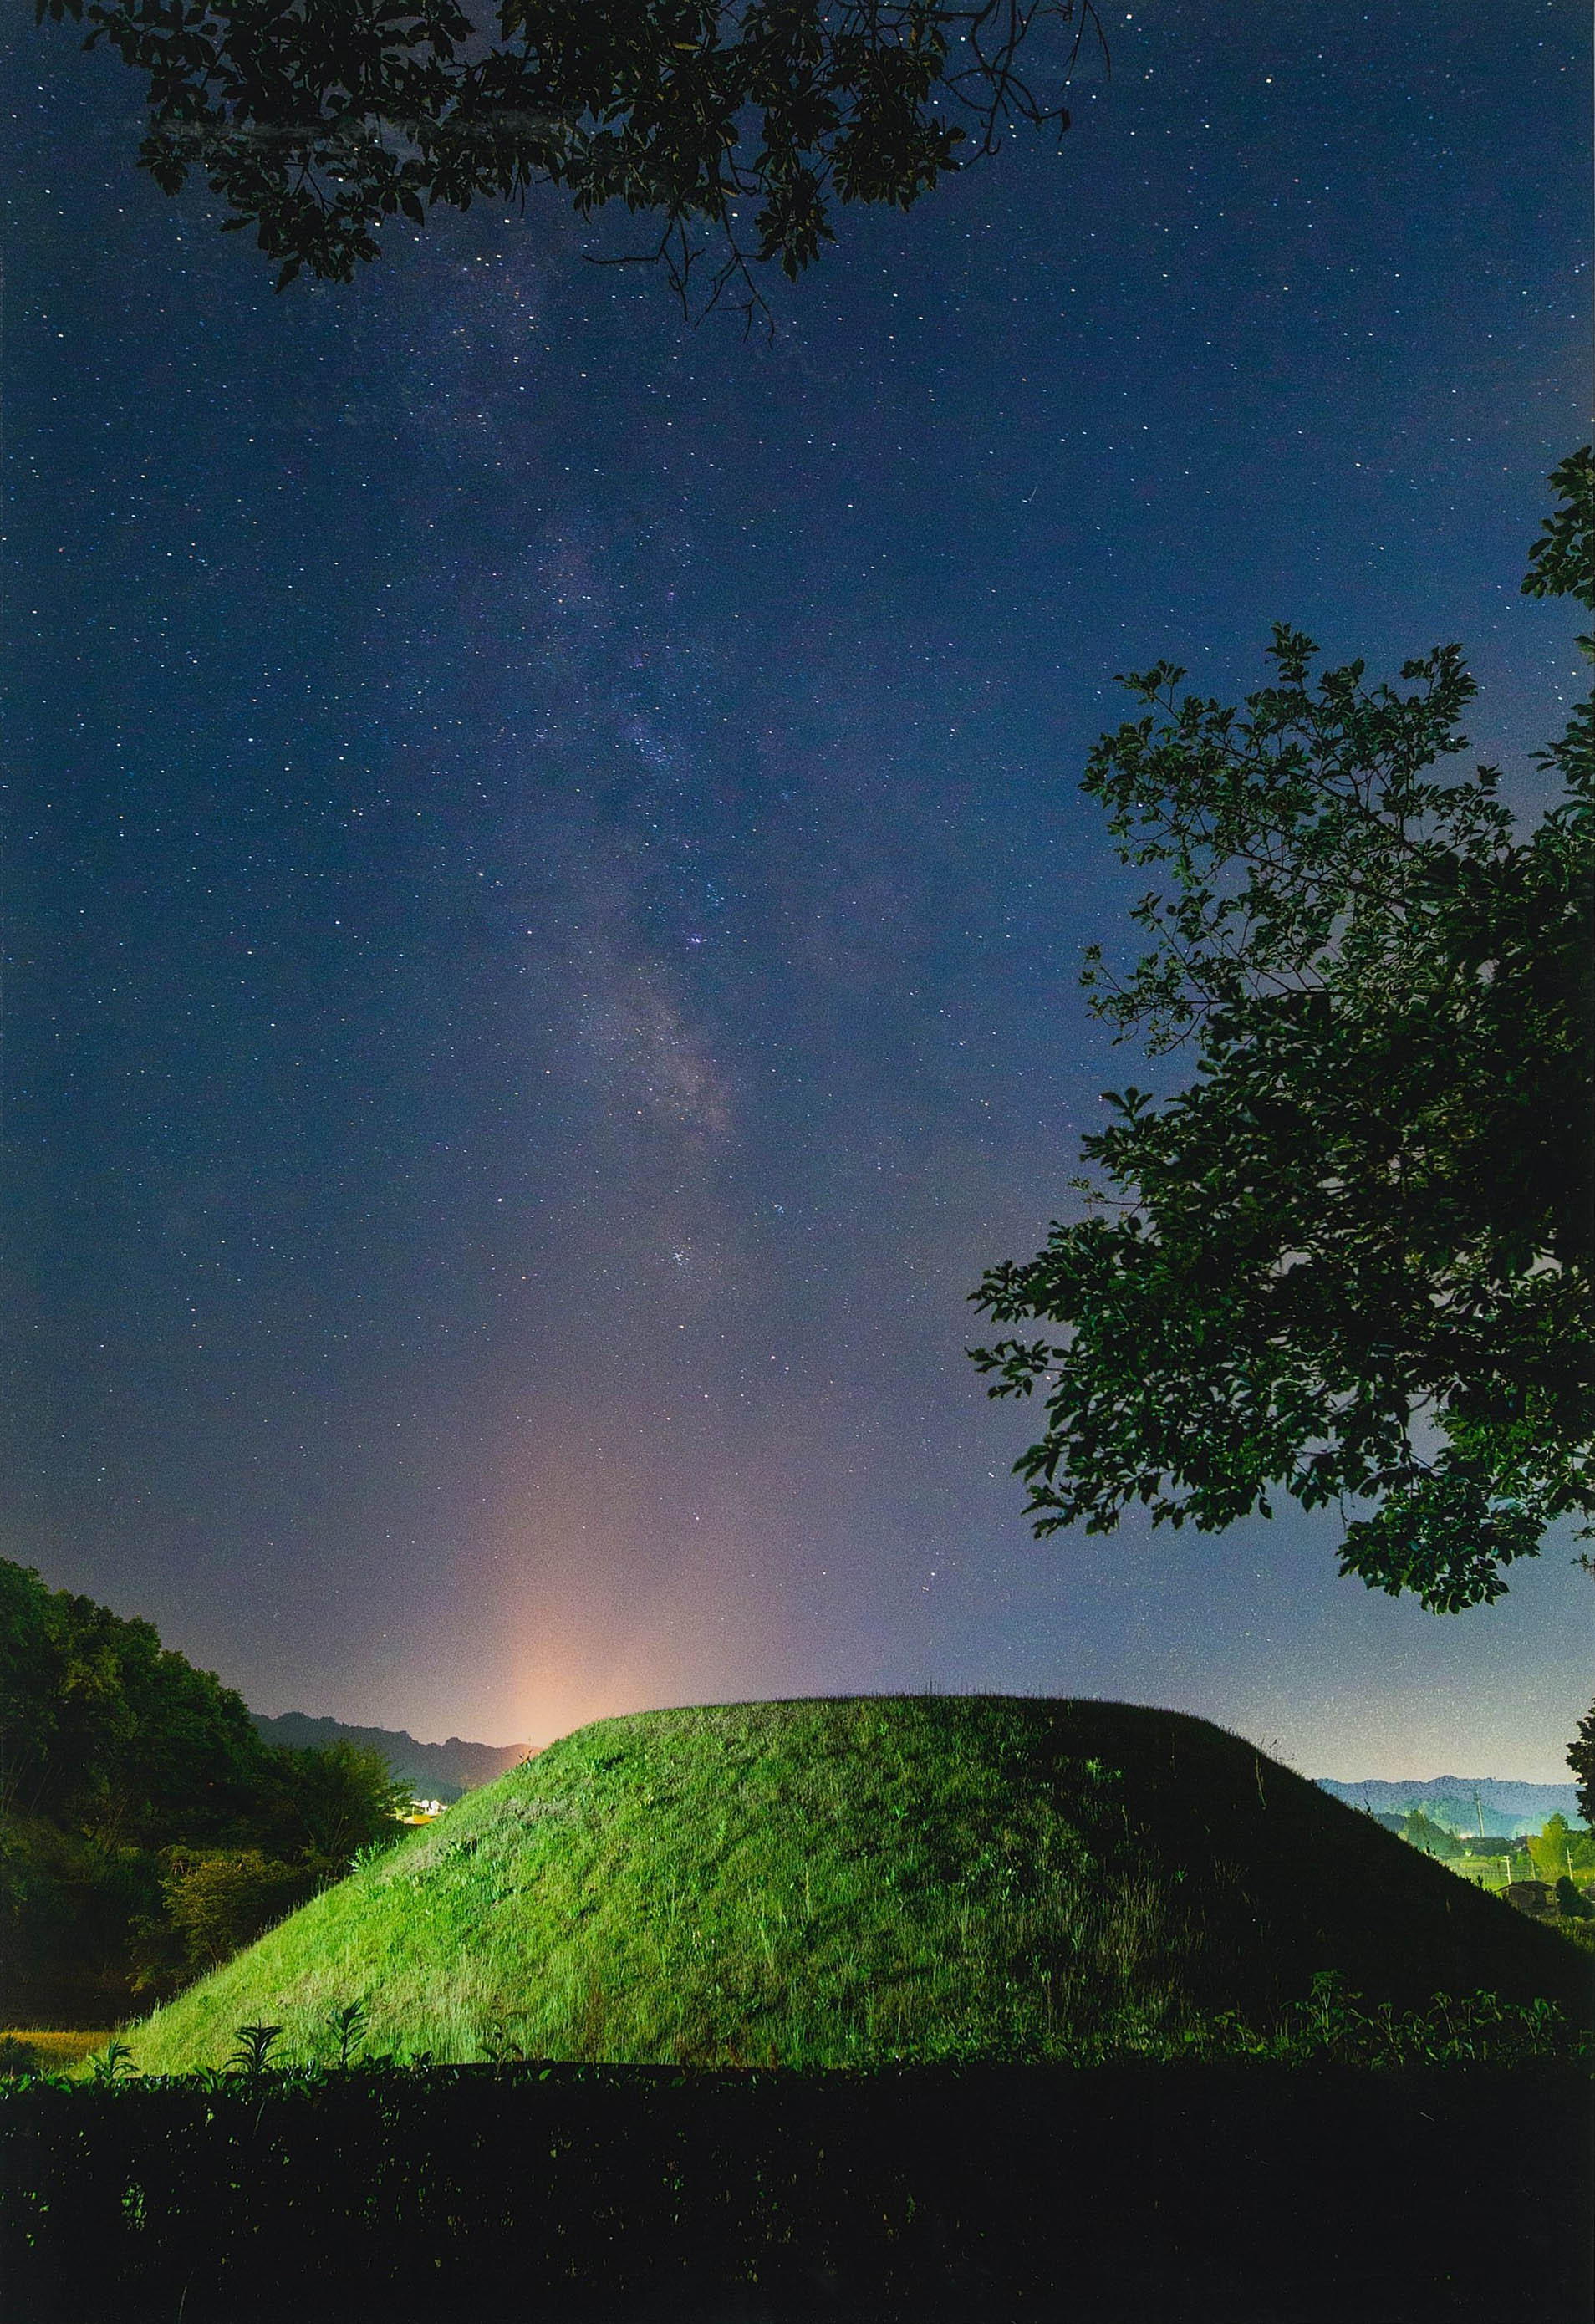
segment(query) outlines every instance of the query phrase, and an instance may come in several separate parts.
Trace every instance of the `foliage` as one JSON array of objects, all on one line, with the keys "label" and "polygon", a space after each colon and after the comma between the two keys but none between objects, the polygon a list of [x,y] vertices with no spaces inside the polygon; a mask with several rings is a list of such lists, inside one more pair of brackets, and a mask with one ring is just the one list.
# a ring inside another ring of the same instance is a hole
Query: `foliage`
[{"label": "foliage", "polygon": [[[888,204],[905,209],[972,155],[993,153],[1019,121],[1063,134],[1069,118],[1058,97],[1088,33],[1102,34],[1089,0],[499,0],[496,40],[482,38],[455,0],[361,0],[361,5],[273,5],[273,0],[36,0],[37,16],[88,22],[88,47],[105,42],[147,80],[150,120],[139,162],[171,194],[197,170],[226,207],[226,227],[253,227],[282,286],[300,271],[342,281],[378,254],[377,230],[397,217],[419,226],[438,204],[466,209],[478,198],[521,204],[539,183],[561,189],[583,217],[611,202],[656,215],[662,231],[655,251],[684,300],[707,231],[724,251],[706,286],[709,305],[735,282],[756,305],[750,264],[773,262],[794,279],[834,236],[834,203]],[[1048,93],[1020,65],[1026,45],[1057,89]]]},{"label": "foliage", "polygon": [[100,2052],[89,2061],[89,2071],[92,2081],[98,2087],[115,2086],[118,2080],[131,2076],[134,2070],[129,2046],[118,2039],[111,2039]]},{"label": "foliage", "polygon": [[379,1847],[398,1833],[397,1812],[407,1794],[378,1754],[346,1741],[309,1751],[272,1748],[263,1742],[240,1696],[162,1645],[151,1624],[122,1618],[88,1599],[49,1590],[32,1570],[0,1559],[0,1935],[9,2007],[64,2008],[89,2024],[123,2013],[135,1988],[167,1992],[217,1961],[344,1869],[362,1847]]},{"label": "foliage", "polygon": [[[1595,1223],[1595,696],[1583,702],[1542,762],[1566,795],[1520,840],[1489,767],[1452,782],[1429,771],[1466,745],[1457,723],[1476,689],[1454,644],[1404,665],[1405,688],[1367,685],[1360,660],[1314,678],[1313,641],[1280,626],[1270,651],[1276,678],[1239,712],[1178,690],[1185,672],[1166,662],[1123,681],[1148,713],[1098,741],[1083,784],[1108,809],[1121,860],[1163,875],[1131,915],[1156,944],[1121,982],[1089,951],[1083,982],[1118,1038],[1143,1026],[1154,1054],[1194,1042],[1196,1079],[1164,1104],[1134,1086],[1106,1097],[1118,1120],[1082,1142],[1109,1186],[1077,1178],[1089,1207],[1030,1260],[991,1268],[972,1298],[1000,1324],[1039,1319],[1066,1333],[971,1350],[998,1397],[1046,1388],[1046,1430],[1018,1461],[1037,1536],[1075,1523],[1102,1534],[1139,1502],[1159,1522],[1212,1531],[1272,1507],[1272,1492],[1347,1513],[1341,1571],[1440,1612],[1492,1600],[1556,1517],[1595,1513],[1595,1334],[1590,1324]],[[1561,503],[1536,547],[1526,588],[1595,603],[1595,456],[1585,449],[1554,472]]]},{"label": "foliage", "polygon": [[1449,1859],[1462,1852],[1454,1836],[1446,1827],[1429,1817],[1420,1809],[1414,1809],[1403,1821],[1402,1836],[1408,1843],[1433,1856]]},{"label": "foliage", "polygon": [[1535,1875],[1553,1886],[1571,1872],[1569,1848],[1570,1830],[1565,1818],[1558,1814],[1548,1819],[1541,1835],[1528,1837],[1528,1849]]},{"label": "foliage", "polygon": [[1595,1826],[1595,1705],[1579,1721],[1574,1742],[1568,1748],[1565,1757],[1575,1781],[1579,1812],[1588,1825]]},{"label": "foliage", "polygon": [[182,1944],[187,1961],[200,1970],[216,1967],[308,1899],[316,1886],[314,1872],[266,1857],[258,1849],[235,1851],[172,1852],[164,1886],[170,1923]]},{"label": "foliage", "polygon": [[1557,1908],[1560,1913],[1577,1919],[1588,1919],[1595,1913],[1595,1909],[1583,1891],[1580,1889],[1567,1872],[1557,1876],[1554,1883]]},{"label": "foliage", "polygon": [[87,1598],[49,1591],[32,1570],[0,1560],[0,1763],[7,1770],[8,1805],[14,1812],[39,1814],[85,1834],[107,1851],[219,1839],[249,1810],[257,1794],[262,1752],[242,1699],[162,1645],[150,1623],[121,1618]]},{"label": "foliage", "polygon": [[1191,2055],[1242,2057],[1291,2063],[1327,2061],[1394,2070],[1426,2066],[1512,2065],[1548,2057],[1576,2057],[1595,2064],[1595,2045],[1571,2026],[1556,2006],[1545,1998],[1513,2004],[1486,1990],[1459,1997],[1437,1992],[1427,2005],[1401,2011],[1388,2002],[1371,2005],[1336,1971],[1316,1973],[1306,2005],[1287,2013],[1276,2027],[1261,2030],[1248,2026],[1231,2013],[1193,2028],[1188,2045]]},{"label": "foliage", "polygon": [[269,2063],[270,2052],[284,2029],[280,2025],[256,2022],[235,2028],[237,2046],[227,2061],[228,2070],[256,2074],[263,2071]]},{"label": "foliage", "polygon": [[1379,1831],[1370,1820],[1204,1721],[1118,1704],[981,1698],[889,1699],[726,1706],[604,1720],[567,1738],[330,1889],[127,2034],[146,2073],[224,2063],[241,2021],[281,2023],[281,2057],[295,2065],[327,2058],[329,2021],[358,1993],[370,2046],[403,2062],[427,2052],[444,2061],[587,2060],[832,2068],[969,2059],[1081,2059],[1179,2045],[1183,2027],[1229,2009],[1264,2030],[1328,1967],[1378,2005],[1417,2008],[1437,1988],[1488,1987],[1516,2006],[1544,1993],[1580,2023],[1588,2000],[1568,1947]]},{"label": "foliage", "polygon": [[37,1806],[51,1755],[59,1711],[59,1654],[49,1619],[48,1603],[35,1573],[0,1559],[0,1816]]},{"label": "foliage", "polygon": [[[1074,2050],[1065,2062],[1085,2068],[1136,2058],[1172,2064],[1229,2059],[1299,2066],[1327,2061],[1395,2071],[1431,2066],[1508,2066],[1556,2058],[1595,2065],[1595,2042],[1547,1997],[1513,2002],[1486,1989],[1455,1996],[1440,1991],[1413,2007],[1370,2002],[1341,1972],[1322,1969],[1313,1976],[1307,1998],[1289,2006],[1267,2023],[1250,2023],[1238,2009],[1192,2014],[1177,2025],[1117,2024]],[[391,2057],[358,2061],[355,2053],[367,2013],[359,2001],[331,2012],[327,2022],[338,2042],[335,2057],[273,2063],[272,2055],[285,2028],[261,2021],[234,2028],[235,2046],[222,2068],[145,2076],[134,2066],[129,2044],[115,2040],[89,2062],[89,2077],[67,2087],[104,2087],[132,2079],[168,2087],[189,2080],[223,2090],[230,2076],[271,2073],[313,2091],[336,2075],[394,2070]],[[547,2063],[495,2020],[484,2036],[488,2064],[546,2069]],[[33,2072],[39,2064],[25,2043],[0,2038],[0,2073]],[[1559,1908],[1575,1918],[1590,1918],[1595,1908],[1566,1880],[1558,1884]],[[428,2053],[401,2069],[409,2075],[447,2074]],[[5,2043],[19,2062],[5,2063]]]},{"label": "foliage", "polygon": [[367,2025],[367,2011],[364,2001],[357,1999],[335,2008],[329,2013],[327,2024],[337,2046],[337,2067],[346,2071],[353,2063],[355,2053],[364,2043]]}]

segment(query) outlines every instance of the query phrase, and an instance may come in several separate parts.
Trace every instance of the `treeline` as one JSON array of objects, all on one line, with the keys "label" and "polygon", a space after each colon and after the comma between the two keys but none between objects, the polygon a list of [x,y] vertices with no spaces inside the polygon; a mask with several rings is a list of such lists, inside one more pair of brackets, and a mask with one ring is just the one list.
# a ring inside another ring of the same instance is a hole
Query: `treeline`
[{"label": "treeline", "polygon": [[1548,1919],[1589,1949],[1595,1950],[1595,1900],[1591,1894],[1591,1875],[1595,1873],[1595,1832],[1572,1827],[1560,1812],[1549,1816],[1541,1833],[1498,1837],[1460,1833],[1416,1808],[1404,1815],[1369,1811],[1374,1820],[1416,1849],[1471,1877],[1469,1868],[1504,1861],[1507,1879],[1507,1900],[1536,1919]]},{"label": "treeline", "polygon": [[1375,1813],[1375,1820],[1427,1854],[1446,1860],[1477,1857],[1522,1859],[1526,1875],[1554,1884],[1572,1874],[1595,1872],[1595,1832],[1574,1828],[1562,1813],[1551,1814],[1540,1833],[1480,1837],[1457,1830],[1415,1808],[1404,1815]]},{"label": "treeline", "polygon": [[222,1960],[347,1868],[361,1849],[392,1840],[408,1794],[380,1754],[344,1741],[309,1750],[275,1747],[263,1740],[241,1696],[162,1645],[152,1624],[122,1618],[88,1599],[50,1590],[33,1570],[0,1559],[0,2023],[106,2024],[168,1996]]}]

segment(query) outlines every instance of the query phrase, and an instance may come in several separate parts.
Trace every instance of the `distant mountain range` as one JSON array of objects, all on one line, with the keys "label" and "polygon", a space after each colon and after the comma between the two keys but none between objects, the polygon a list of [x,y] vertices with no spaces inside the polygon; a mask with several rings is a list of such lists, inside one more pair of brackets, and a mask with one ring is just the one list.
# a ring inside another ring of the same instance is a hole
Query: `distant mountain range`
[{"label": "distant mountain range", "polygon": [[[1379,1814],[1404,1815],[1418,1805],[1435,1821],[1457,1831],[1477,1831],[1480,1819],[1486,1834],[1506,1837],[1540,1831],[1550,1815],[1558,1812],[1581,1825],[1574,1785],[1445,1775],[1409,1780],[1314,1778],[1318,1786],[1353,1807],[1366,1807]],[[342,1739],[381,1751],[397,1778],[412,1784],[417,1796],[452,1801],[497,1778],[534,1753],[529,1745],[492,1746],[452,1737],[443,1743],[419,1742],[406,1731],[353,1726],[332,1719],[291,1712],[273,1717],[251,1713],[256,1729],[269,1743],[302,1748]]]},{"label": "distant mountain range", "polygon": [[264,1740],[276,1746],[304,1749],[342,1740],[378,1750],[385,1757],[396,1779],[412,1784],[416,1796],[452,1802],[472,1790],[490,1783],[533,1754],[530,1745],[491,1746],[451,1737],[444,1743],[419,1742],[408,1732],[349,1725],[330,1718],[317,1718],[295,1711],[272,1717],[251,1712],[254,1726]]},{"label": "distant mountain range", "polygon": [[1455,1831],[1478,1831],[1480,1820],[1486,1835],[1507,1837],[1540,1831],[1549,1816],[1559,1812],[1573,1824],[1582,1826],[1573,1784],[1541,1784],[1444,1775],[1429,1779],[1345,1781],[1326,1777],[1314,1778],[1320,1787],[1353,1807],[1367,1807],[1377,1813],[1405,1814],[1418,1806],[1435,1821]]}]

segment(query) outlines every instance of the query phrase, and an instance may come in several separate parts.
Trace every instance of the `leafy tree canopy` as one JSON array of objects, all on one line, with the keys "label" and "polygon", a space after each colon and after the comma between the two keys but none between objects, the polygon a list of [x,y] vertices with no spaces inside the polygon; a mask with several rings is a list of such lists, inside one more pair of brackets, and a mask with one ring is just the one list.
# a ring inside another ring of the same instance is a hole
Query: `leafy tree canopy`
[{"label": "leafy tree canopy", "polygon": [[161,1848],[266,1843],[281,1856],[339,1869],[362,1847],[390,1833],[410,1794],[378,1751],[343,1740],[305,1750],[264,1744],[241,1696],[162,1644],[152,1624],[121,1618],[89,1599],[49,1590],[34,1571],[0,1559],[0,1811],[42,1817],[110,1847]]},{"label": "leafy tree canopy", "polygon": [[396,1778],[380,1751],[340,1738],[327,1746],[301,1748],[265,1746],[272,1783],[263,1825],[278,1854],[341,1871],[360,1849],[395,1835],[396,1821],[410,1805],[410,1784]]},{"label": "leafy tree canopy", "polygon": [[1016,123],[1066,129],[1059,92],[1087,36],[1102,37],[1090,0],[500,0],[493,36],[451,0],[35,0],[37,16],[88,23],[88,46],[106,42],[147,79],[150,124],[138,158],[165,191],[176,194],[197,170],[226,207],[226,227],[254,229],[282,286],[301,270],[342,281],[378,253],[377,228],[397,215],[419,224],[438,203],[466,209],[478,198],[522,202],[537,183],[563,189],[583,217],[614,200],[660,221],[659,258],[686,301],[690,272],[714,244],[705,303],[737,284],[757,306],[749,262],[774,262],[794,279],[832,237],[834,202],[910,206],[944,174],[995,150]]},{"label": "leafy tree canopy", "polygon": [[1403,1821],[1402,1836],[1412,1845],[1432,1855],[1446,1858],[1454,1857],[1461,1852],[1454,1835],[1443,1825],[1430,1818],[1420,1809],[1413,1809]]},{"label": "leafy tree canopy", "polygon": [[150,1623],[123,1618],[88,1599],[50,1590],[33,1570],[0,1559],[0,2006],[112,2007],[137,1984],[167,1989],[212,1962],[225,1939],[241,1943],[346,1868],[360,1849],[394,1838],[409,1785],[396,1783],[381,1754],[342,1739],[325,1748],[286,1749],[263,1743],[241,1696],[163,1645]]},{"label": "leafy tree canopy", "polygon": [[[1554,1518],[1595,1513],[1595,1338],[1590,1305],[1595,1182],[1595,696],[1579,703],[1561,739],[1537,756],[1563,796],[1520,839],[1490,767],[1452,781],[1434,770],[1467,746],[1457,724],[1476,689],[1454,644],[1404,665],[1402,687],[1366,684],[1361,661],[1315,675],[1313,641],[1279,626],[1271,650],[1275,679],[1238,711],[1179,691],[1184,670],[1166,663],[1122,680],[1146,714],[1099,740],[1083,786],[1107,807],[1120,858],[1160,879],[1132,913],[1155,943],[1121,982],[1090,951],[1082,981],[1118,1038],[1144,1027],[1151,1053],[1192,1046],[1196,1078],[1165,1103],[1133,1086],[1105,1099],[1118,1119],[1082,1144],[1106,1185],[1076,1178],[1088,1214],[1053,1228],[1040,1254],[991,1268],[972,1299],[1000,1324],[1038,1320],[1063,1331],[970,1351],[998,1397],[1046,1389],[1046,1429],[1017,1462],[1038,1536],[1075,1523],[1104,1534],[1137,1502],[1157,1521],[1213,1531],[1271,1507],[1275,1492],[1347,1513],[1341,1571],[1443,1612],[1497,1599],[1507,1563],[1535,1552]],[[1595,603],[1595,453],[1585,447],[1554,473],[1559,504],[1535,547],[1525,591]]]},{"label": "leafy tree canopy", "polygon": [[1595,1705],[1579,1722],[1574,1741],[1567,1749],[1566,1761],[1574,1777],[1579,1813],[1587,1824],[1595,1827]]},{"label": "leafy tree canopy", "polygon": [[268,1769],[264,1755],[243,1699],[162,1645],[152,1625],[122,1618],[89,1599],[49,1590],[33,1571],[0,1559],[0,1805],[88,1834],[106,1846],[160,1847],[179,1838],[198,1841],[220,1837],[257,1809]]}]

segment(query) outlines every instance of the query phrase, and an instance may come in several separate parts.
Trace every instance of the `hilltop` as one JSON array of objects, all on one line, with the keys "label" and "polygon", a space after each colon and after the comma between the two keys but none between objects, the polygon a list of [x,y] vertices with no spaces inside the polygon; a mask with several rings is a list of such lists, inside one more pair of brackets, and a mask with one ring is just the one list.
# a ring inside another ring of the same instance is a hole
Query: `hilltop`
[{"label": "hilltop", "polygon": [[281,2024],[283,2057],[316,2055],[331,2009],[360,2001],[377,2049],[464,2061],[513,2052],[546,2058],[829,2065],[965,2056],[1075,2057],[1094,2043],[1131,2043],[1223,2008],[1261,2025],[1305,1998],[1315,1970],[1336,1969],[1371,2001],[1419,2006],[1438,1990],[1549,1998],[1585,2020],[1590,1979],[1581,1955],[1234,1736],[1197,1718],[1111,1702],[973,1697],[808,1700],[674,1710],[601,1720],[569,1735],[330,1889],[128,2034],[137,2065],[153,2072],[221,2061],[244,2022]]},{"label": "hilltop", "polygon": [[322,1748],[339,1741],[378,1751],[387,1761],[396,1779],[412,1784],[416,1795],[450,1802],[493,1781],[532,1755],[532,1747],[524,1744],[496,1747],[450,1737],[443,1744],[419,1741],[406,1731],[350,1725],[331,1718],[290,1712],[272,1716],[251,1712],[252,1723],[263,1740],[280,1748]]}]

